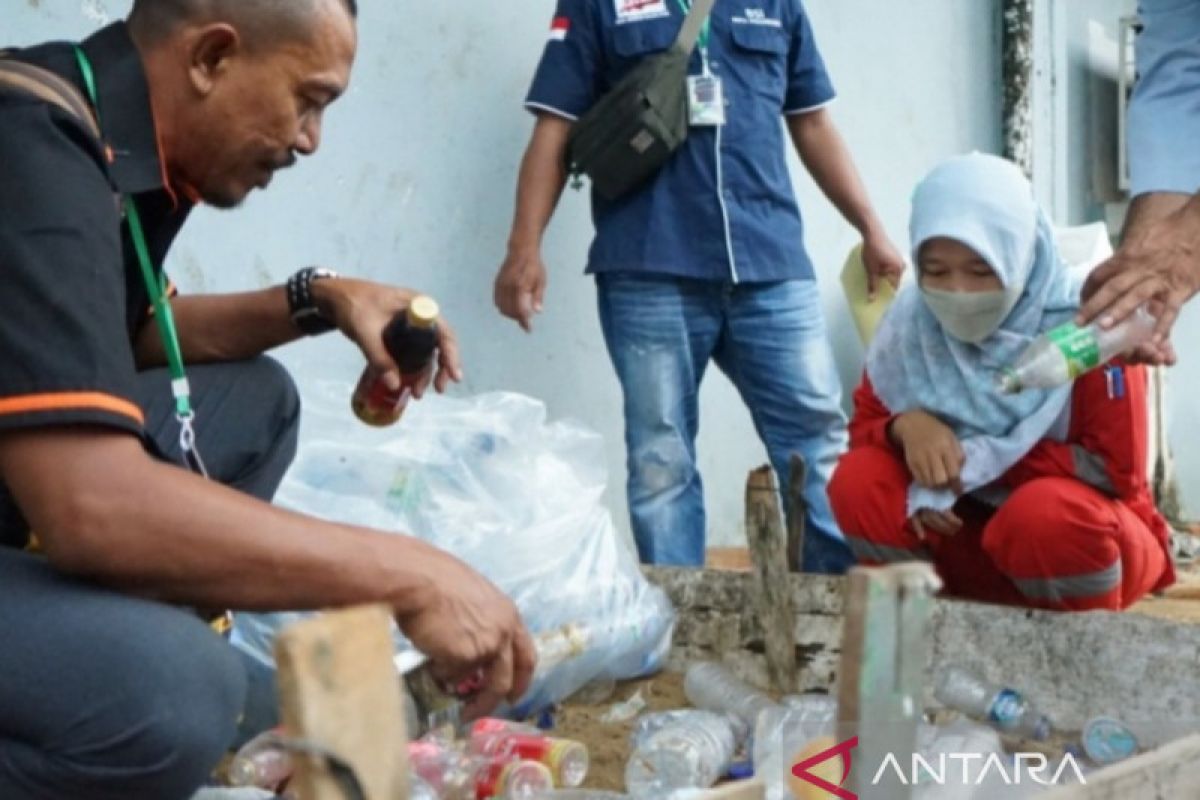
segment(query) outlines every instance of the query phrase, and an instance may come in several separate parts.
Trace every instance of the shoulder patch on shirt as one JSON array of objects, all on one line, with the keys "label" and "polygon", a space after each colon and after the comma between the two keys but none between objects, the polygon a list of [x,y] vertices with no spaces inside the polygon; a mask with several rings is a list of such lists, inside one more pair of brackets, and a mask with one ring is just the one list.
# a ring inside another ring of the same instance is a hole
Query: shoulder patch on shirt
[{"label": "shoulder patch on shirt", "polygon": [[570,27],[570,19],[564,15],[553,19],[550,29],[549,38],[552,41],[564,41],[567,37]]},{"label": "shoulder patch on shirt", "polygon": [[616,13],[616,20],[619,24],[669,16],[670,12],[667,5],[667,0],[614,0]]}]

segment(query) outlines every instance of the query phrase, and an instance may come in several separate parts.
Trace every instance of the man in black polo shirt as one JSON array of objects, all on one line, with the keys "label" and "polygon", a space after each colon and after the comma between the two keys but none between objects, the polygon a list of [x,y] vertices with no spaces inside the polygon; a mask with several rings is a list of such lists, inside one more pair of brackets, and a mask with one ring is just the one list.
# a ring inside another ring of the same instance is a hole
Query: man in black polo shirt
[{"label": "man in black polo shirt", "polygon": [[[56,43],[6,53],[8,79],[0,88],[0,540],[0,798],[185,798],[199,785],[232,739],[245,691],[245,673],[226,643],[184,608],[318,608],[364,602],[391,603],[401,627],[449,680],[483,672],[482,707],[525,690],[535,656],[514,604],[461,562],[416,540],[310,519],[267,504],[294,451],[298,400],[284,371],[260,354],[307,332],[336,328],[358,344],[377,373],[394,384],[398,372],[381,345],[381,328],[412,296],[410,292],[308,270],[283,287],[227,296],[180,296],[170,302],[197,418],[197,444],[213,481],[181,468],[176,394],[185,395],[156,324],[172,314],[150,310],[163,259],[195,202],[232,208],[276,171],[318,148],[322,111],[345,90],[356,47],[354,0],[138,0],[128,21],[105,28],[80,46]],[[446,330],[435,388],[458,378],[457,349]],[[43,554],[22,552],[31,530]]]}]

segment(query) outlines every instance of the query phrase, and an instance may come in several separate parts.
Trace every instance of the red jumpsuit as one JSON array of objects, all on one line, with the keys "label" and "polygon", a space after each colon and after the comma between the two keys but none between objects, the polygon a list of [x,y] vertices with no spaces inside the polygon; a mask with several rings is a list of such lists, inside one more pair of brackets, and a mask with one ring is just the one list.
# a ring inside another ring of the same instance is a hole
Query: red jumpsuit
[{"label": "red jumpsuit", "polygon": [[921,542],[907,519],[907,492],[912,480],[902,453],[888,441],[887,428],[895,415],[880,400],[866,376],[855,394],[855,415],[850,425],[851,449],[839,462],[828,488],[834,515],[860,562],[870,564],[917,559],[932,560],[944,582],[947,594],[983,601],[1063,610],[1124,609],[1146,594],[1167,587],[1176,579],[1169,552],[1169,527],[1154,505],[1146,476],[1148,432],[1146,369],[1117,366],[1083,375],[1074,385],[1067,442],[1043,439],[996,483],[1011,493],[997,508],[969,496],[961,499],[954,509],[965,525],[949,538],[930,531]]}]

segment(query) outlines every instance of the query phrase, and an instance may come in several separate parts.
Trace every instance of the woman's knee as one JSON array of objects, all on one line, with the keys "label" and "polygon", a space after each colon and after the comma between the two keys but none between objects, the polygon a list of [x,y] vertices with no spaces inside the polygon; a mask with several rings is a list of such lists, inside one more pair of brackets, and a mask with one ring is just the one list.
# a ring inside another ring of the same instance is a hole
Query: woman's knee
[{"label": "woman's knee", "polygon": [[999,570],[1010,578],[1032,605],[1063,609],[1120,608],[1123,567],[1117,536],[1120,522],[1110,500],[1084,484],[1068,478],[1040,478],[1019,488],[999,509],[984,531],[982,546]]},{"label": "woman's knee", "polygon": [[838,523],[843,531],[861,534],[884,527],[903,526],[906,493],[909,479],[904,466],[895,454],[883,448],[868,446],[850,450],[841,457],[828,484],[829,500]]},{"label": "woman's knee", "polygon": [[883,448],[869,446],[854,449],[842,456],[828,485],[828,494],[833,514],[855,556],[861,561],[871,563],[906,561],[923,557],[917,540],[907,528],[907,491],[910,481],[906,468],[895,453]]}]

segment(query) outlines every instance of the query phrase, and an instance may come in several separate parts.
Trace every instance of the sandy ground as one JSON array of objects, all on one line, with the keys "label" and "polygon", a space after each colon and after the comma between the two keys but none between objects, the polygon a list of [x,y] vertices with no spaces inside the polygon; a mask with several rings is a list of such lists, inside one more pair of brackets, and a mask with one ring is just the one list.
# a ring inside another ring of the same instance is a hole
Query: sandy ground
[{"label": "sandy ground", "polygon": [[628,699],[639,691],[646,702],[646,709],[642,712],[678,709],[688,706],[682,687],[682,675],[674,673],[663,673],[650,679],[619,684],[611,697],[597,704],[585,705],[568,703],[557,714],[554,735],[579,740],[588,747],[591,760],[591,767],[588,779],[584,785],[588,788],[624,791],[624,768],[630,753],[629,738],[635,720],[621,723],[602,722],[601,718],[614,704]]}]

